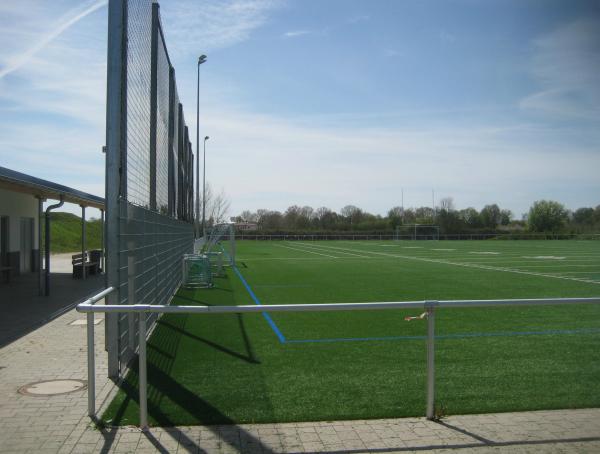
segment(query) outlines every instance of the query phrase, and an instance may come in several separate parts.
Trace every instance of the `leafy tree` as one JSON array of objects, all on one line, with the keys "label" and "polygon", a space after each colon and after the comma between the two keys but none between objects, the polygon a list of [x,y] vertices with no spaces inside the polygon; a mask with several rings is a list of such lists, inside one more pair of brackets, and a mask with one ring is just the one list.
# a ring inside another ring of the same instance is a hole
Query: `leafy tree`
[{"label": "leafy tree", "polygon": [[433,223],[434,217],[434,210],[430,207],[420,207],[415,210],[415,223],[422,224],[429,224]]},{"label": "leafy tree", "polygon": [[242,222],[257,222],[258,218],[258,217],[257,213],[254,213],[248,210],[244,210],[237,218],[238,220]]},{"label": "leafy tree", "polygon": [[359,222],[362,214],[362,210],[354,205],[345,205],[341,210],[341,215],[349,221],[350,225],[355,224]]},{"label": "leafy tree", "polygon": [[264,209],[257,210],[258,222],[259,227],[264,230],[278,230],[282,227],[283,223],[283,216],[280,212],[276,211],[272,211]]},{"label": "leafy tree", "polygon": [[402,221],[406,224],[413,224],[417,221],[416,220],[415,210],[411,208],[407,209],[405,209],[403,214],[404,216]]},{"label": "leafy tree", "polygon": [[505,226],[509,225],[513,216],[513,214],[510,210],[506,209],[504,209],[500,211],[500,224],[504,226]]},{"label": "leafy tree", "polygon": [[495,229],[501,221],[501,214],[500,209],[496,203],[491,205],[487,205],[481,210],[480,215],[483,226],[490,229]]},{"label": "leafy tree", "polygon": [[594,224],[594,208],[585,208],[580,208],[576,210],[573,214],[573,221],[578,224]]},{"label": "leafy tree", "polygon": [[330,210],[322,216],[321,221],[321,227],[326,230],[334,230],[339,223],[340,222],[339,215],[335,212]]},{"label": "leafy tree", "polygon": [[461,219],[466,225],[467,227],[472,228],[480,228],[482,225],[481,218],[479,213],[475,208],[470,207],[459,211],[459,215]]},{"label": "leafy tree", "polygon": [[455,210],[454,205],[453,199],[451,197],[447,197],[440,200],[440,211],[442,211],[451,212]]},{"label": "leafy tree", "polygon": [[396,206],[394,207],[388,211],[388,219],[393,228],[394,227],[398,225],[401,225],[403,222],[404,211],[402,207]]},{"label": "leafy tree", "polygon": [[535,202],[529,211],[528,220],[529,230],[536,232],[555,232],[563,228],[568,218],[567,212],[563,205],[555,201],[540,200]]}]

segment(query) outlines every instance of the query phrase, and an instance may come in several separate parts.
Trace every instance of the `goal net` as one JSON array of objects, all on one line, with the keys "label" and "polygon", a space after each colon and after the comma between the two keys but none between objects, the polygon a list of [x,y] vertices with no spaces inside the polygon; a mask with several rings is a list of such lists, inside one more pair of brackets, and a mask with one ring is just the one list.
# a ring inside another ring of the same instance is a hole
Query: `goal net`
[{"label": "goal net", "polygon": [[408,225],[402,225],[396,226],[395,235],[395,240],[439,240],[439,226],[426,224],[412,224]]},{"label": "goal net", "polygon": [[206,254],[210,260],[214,275],[222,275],[224,272],[223,267],[227,265],[232,267],[235,266],[235,227],[233,223],[226,223],[213,226],[202,247],[202,253]]}]

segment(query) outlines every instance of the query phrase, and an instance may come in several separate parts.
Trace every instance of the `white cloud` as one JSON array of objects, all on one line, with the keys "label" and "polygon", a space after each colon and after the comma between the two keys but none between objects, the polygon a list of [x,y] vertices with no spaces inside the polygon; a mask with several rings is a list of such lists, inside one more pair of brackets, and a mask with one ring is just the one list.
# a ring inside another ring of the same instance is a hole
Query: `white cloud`
[{"label": "white cloud", "polygon": [[208,152],[208,178],[215,187],[225,187],[232,200],[232,215],[244,209],[270,208],[282,210],[292,204],[327,206],[337,209],[350,202],[381,214],[398,203],[400,188],[405,188],[406,206],[430,204],[432,187],[441,195],[453,196],[459,208],[471,205],[481,208],[486,203],[498,203],[517,212],[525,211],[535,197],[567,196],[558,189],[567,184],[575,188],[598,186],[596,169],[600,167],[600,154],[590,152],[584,147],[573,146],[568,154],[560,153],[559,144],[554,144],[552,132],[523,125],[508,128],[456,126],[414,128],[323,128],[299,123],[274,117],[214,110],[206,118],[206,128],[211,131],[211,143]]},{"label": "white cloud", "polygon": [[104,158],[100,150],[104,142],[106,67],[106,8],[102,9],[104,1],[89,1],[78,5],[70,1],[38,2],[26,1],[13,3],[9,12],[4,4],[0,10],[7,14],[0,19],[0,36],[4,42],[13,42],[17,44],[7,49],[5,45],[0,51],[5,77],[0,78],[0,162],[7,167],[103,196]]},{"label": "white cloud", "polygon": [[533,44],[533,53],[531,73],[540,86],[540,90],[524,98],[520,103],[521,109],[536,111],[549,114],[595,119],[600,119],[600,32],[600,19],[583,19],[567,24],[536,40]]},{"label": "white cloud", "polygon": [[283,36],[287,38],[292,38],[310,34],[312,33],[314,33],[308,30],[298,30],[296,31],[289,31],[284,33]]},{"label": "white cloud", "polygon": [[282,6],[283,0],[174,0],[168,2],[161,12],[162,21],[165,25],[167,45],[171,42],[177,42],[178,46],[170,46],[170,52],[184,55],[190,53],[208,52],[212,50],[229,46],[236,44],[249,38],[252,32],[267,22],[270,13]]}]

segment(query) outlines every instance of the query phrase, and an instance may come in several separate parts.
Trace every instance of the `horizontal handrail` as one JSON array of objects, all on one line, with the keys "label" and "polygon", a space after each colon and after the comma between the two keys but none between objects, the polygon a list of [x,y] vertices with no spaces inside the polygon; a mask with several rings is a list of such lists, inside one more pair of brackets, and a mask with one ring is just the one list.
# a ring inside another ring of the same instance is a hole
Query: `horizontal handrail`
[{"label": "horizontal handrail", "polygon": [[[427,308],[431,307],[442,308],[447,307],[460,308],[497,306],[579,304],[600,304],[600,297],[570,298],[524,299],[461,300],[441,300],[386,302],[330,303],[308,304],[254,305],[224,306],[208,306],[200,305],[196,306],[176,305],[171,306],[142,304],[128,305],[105,305],[97,306],[93,304],[93,297],[77,306],[77,310],[84,313],[89,312],[123,313],[132,312],[173,313],[210,313],[214,314],[229,313],[278,312],[303,312],[336,311],[377,310]],[[110,292],[110,289],[106,289],[102,297]]]},{"label": "horizontal handrail", "polygon": [[[95,419],[95,369],[94,346],[94,313],[161,313],[212,314],[235,313],[343,311],[407,309],[421,308],[427,312],[427,392],[426,415],[428,419],[434,419],[435,391],[435,357],[434,353],[435,331],[435,310],[442,308],[497,307],[508,306],[533,306],[567,304],[600,304],[600,297],[562,298],[519,299],[465,300],[435,300],[388,302],[331,303],[307,304],[218,306],[175,306],[142,304],[128,305],[95,305],[95,303],[116,289],[111,286],[76,306],[77,311],[87,313],[88,345],[88,413],[91,418]],[[138,317],[139,329],[139,382],[140,426],[144,430],[148,424],[147,399],[146,317]]]},{"label": "horizontal handrail", "polygon": [[102,299],[106,296],[116,290],[115,289],[114,287],[109,287],[87,299],[81,303],[80,302],[77,306],[77,310],[80,312],[85,312],[80,310],[79,311],[79,306],[84,306],[93,305],[97,302]]}]

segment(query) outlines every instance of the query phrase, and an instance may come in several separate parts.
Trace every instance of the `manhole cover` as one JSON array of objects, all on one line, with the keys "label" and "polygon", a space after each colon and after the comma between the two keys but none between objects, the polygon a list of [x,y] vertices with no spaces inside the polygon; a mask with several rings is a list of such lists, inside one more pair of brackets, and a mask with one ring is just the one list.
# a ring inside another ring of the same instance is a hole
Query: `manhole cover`
[{"label": "manhole cover", "polygon": [[58,380],[52,380],[33,383],[28,384],[20,388],[18,392],[25,395],[34,396],[48,396],[64,394],[82,390],[87,387],[87,383],[81,380],[65,379],[60,379]]}]

